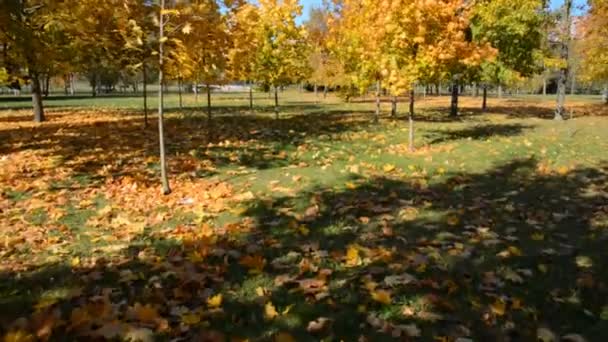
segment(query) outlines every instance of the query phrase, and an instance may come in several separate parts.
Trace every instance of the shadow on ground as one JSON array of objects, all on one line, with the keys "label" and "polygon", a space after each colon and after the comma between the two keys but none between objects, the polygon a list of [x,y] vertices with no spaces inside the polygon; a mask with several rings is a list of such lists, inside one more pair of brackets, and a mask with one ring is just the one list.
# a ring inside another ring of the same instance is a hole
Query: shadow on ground
[{"label": "shadow on ground", "polygon": [[[195,222],[186,221],[156,233],[151,230],[132,241],[119,258],[91,260],[89,266],[41,265],[38,269],[19,274],[7,273],[0,275],[3,331],[20,328],[49,338],[122,337],[134,332],[154,333],[169,339],[221,341],[228,337],[262,340],[280,339],[286,332],[300,341],[335,340],[391,340],[417,334],[418,328],[423,339],[466,337],[481,341],[536,341],[539,327],[560,336],[576,332],[596,342],[608,338],[608,326],[603,317],[608,293],[606,251],[608,220],[605,195],[608,191],[608,166],[573,170],[567,174],[542,174],[533,158],[512,161],[481,173],[449,175],[440,181],[428,185],[420,179],[362,178],[354,176],[348,189],[321,188],[291,196],[253,199],[246,204],[241,222],[218,228],[211,235]],[[210,304],[220,292],[223,296],[220,306]]]}]

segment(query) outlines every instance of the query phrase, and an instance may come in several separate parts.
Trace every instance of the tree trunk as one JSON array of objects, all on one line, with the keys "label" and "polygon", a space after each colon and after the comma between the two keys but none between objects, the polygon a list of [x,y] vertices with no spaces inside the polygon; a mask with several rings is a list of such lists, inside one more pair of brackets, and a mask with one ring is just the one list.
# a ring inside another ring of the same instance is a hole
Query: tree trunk
[{"label": "tree trunk", "polygon": [[409,151],[412,152],[415,150],[414,143],[414,114],[415,96],[415,92],[413,88],[411,91],[410,89],[409,114],[408,118],[409,124]]},{"label": "tree trunk", "polygon": [[94,97],[96,97],[97,93],[97,76],[95,73],[93,76],[93,80],[91,81],[92,95]]},{"label": "tree trunk", "polygon": [[207,117],[209,121],[210,122],[212,118],[211,99],[211,93],[210,84],[207,84],[206,86],[207,104]]},{"label": "tree trunk", "polygon": [[47,72],[44,77],[44,81],[43,94],[45,98],[49,96],[50,84],[50,76]]},{"label": "tree trunk", "polygon": [[253,84],[250,83],[249,88],[249,108],[252,114],[253,114]]},{"label": "tree trunk", "polygon": [[484,84],[483,87],[483,95],[482,106],[482,110],[484,113],[487,109],[487,85]]},{"label": "tree trunk", "polygon": [[563,20],[561,48],[560,56],[565,63],[560,69],[558,83],[557,105],[554,117],[555,120],[563,120],[565,116],[565,103],[566,91],[569,69],[567,62],[569,58],[570,30],[571,26],[570,21],[570,15],[572,4],[572,0],[565,0],[564,5],[564,15]]},{"label": "tree trunk", "polygon": [[278,86],[275,86],[274,89],[274,101],[275,107],[274,105],[275,115],[275,119],[279,120],[279,112],[278,95]]},{"label": "tree trunk", "polygon": [[69,92],[70,78],[69,74],[64,74],[63,80],[64,82],[64,95],[69,95]]},{"label": "tree trunk", "polygon": [[396,96],[392,96],[391,101],[391,117],[394,118],[397,116],[397,98]]},{"label": "tree trunk", "polygon": [[161,2],[159,17],[159,92],[159,99],[158,118],[159,136],[160,158],[162,193],[165,195],[171,194],[171,190],[168,179],[164,134],[164,81],[163,69],[164,63],[163,59],[164,51],[164,16],[165,0],[160,0]]},{"label": "tree trunk", "polygon": [[458,81],[454,80],[452,85],[451,104],[450,117],[454,117],[458,116],[458,102],[459,90]]},{"label": "tree trunk", "polygon": [[543,75],[543,87],[542,91],[544,96],[548,95],[547,94],[547,80],[545,75]]},{"label": "tree trunk", "polygon": [[32,100],[34,116],[34,121],[38,123],[45,121],[44,109],[42,99],[42,91],[40,86],[40,82],[39,75],[35,72],[30,74],[31,80],[31,86]]},{"label": "tree trunk", "polygon": [[497,87],[497,97],[500,99],[502,99],[503,95],[503,90],[502,85],[499,84]]},{"label": "tree trunk", "polygon": [[69,77],[70,86],[69,91],[71,96],[75,95],[75,89],[74,74],[70,72]]},{"label": "tree trunk", "polygon": [[182,92],[182,79],[180,76],[178,79],[178,89],[179,105],[179,109],[181,110],[183,109]]},{"label": "tree trunk", "polygon": [[323,94],[323,99],[325,100],[327,97],[328,89],[328,85],[324,85]]},{"label": "tree trunk", "polygon": [[318,85],[315,83],[313,87],[314,90],[315,102],[317,102],[318,96]]},{"label": "tree trunk", "polygon": [[435,85],[435,92],[437,96],[440,96],[441,94],[441,84],[439,83]]},{"label": "tree trunk", "polygon": [[375,114],[373,120],[374,123],[378,123],[379,122],[379,118],[381,106],[380,96],[381,94],[381,82],[379,79],[376,84],[376,95],[375,93],[376,105]]},{"label": "tree trunk", "polygon": [[144,62],[142,65],[143,81],[143,85],[142,83],[143,89],[143,96],[144,116],[144,127],[147,128],[148,126],[148,113],[147,92],[147,70],[146,65]]},{"label": "tree trunk", "polygon": [[603,89],[603,93],[602,98],[605,105],[608,105],[608,84],[605,84]]},{"label": "tree trunk", "polygon": [[575,95],[576,93],[576,80],[575,71],[573,68],[571,76],[571,86],[570,93],[571,95]]}]

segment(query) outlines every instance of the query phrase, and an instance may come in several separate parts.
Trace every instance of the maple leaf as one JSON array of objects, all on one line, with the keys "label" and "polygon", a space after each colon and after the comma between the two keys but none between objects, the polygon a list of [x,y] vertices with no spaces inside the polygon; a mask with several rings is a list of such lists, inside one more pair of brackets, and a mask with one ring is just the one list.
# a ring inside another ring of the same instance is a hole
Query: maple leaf
[{"label": "maple leaf", "polygon": [[279,314],[276,309],[274,305],[270,301],[266,303],[264,307],[264,316],[266,320],[271,320],[277,317]]},{"label": "maple leaf", "polygon": [[347,267],[353,267],[358,266],[362,264],[362,262],[361,258],[359,254],[359,249],[356,245],[352,245],[348,247],[347,252],[345,258],[345,262]]},{"label": "maple leaf", "polygon": [[221,307],[223,298],[221,293],[207,299],[207,305],[210,307],[208,308],[215,309]]},{"label": "maple leaf", "polygon": [[392,301],[390,292],[386,290],[374,290],[370,292],[372,299],[383,304],[387,305],[391,304]]}]

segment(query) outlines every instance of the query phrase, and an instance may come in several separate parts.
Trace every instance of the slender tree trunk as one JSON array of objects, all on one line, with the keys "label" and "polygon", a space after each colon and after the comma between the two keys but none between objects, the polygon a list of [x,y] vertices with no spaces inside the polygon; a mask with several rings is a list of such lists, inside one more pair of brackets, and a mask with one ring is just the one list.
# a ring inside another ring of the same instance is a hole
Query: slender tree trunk
[{"label": "slender tree trunk", "polygon": [[164,131],[164,69],[163,71],[164,63],[163,59],[164,51],[164,18],[165,0],[160,0],[161,2],[159,18],[159,89],[159,102],[158,115],[159,137],[160,157],[162,192],[165,196],[171,193],[171,189],[169,184],[167,172],[167,167],[165,146]]},{"label": "slender tree trunk", "polygon": [[570,21],[570,16],[572,4],[572,0],[565,0],[564,5],[564,15],[563,19],[561,49],[560,56],[565,63],[560,69],[558,83],[557,106],[555,111],[554,120],[563,120],[565,116],[565,103],[567,83],[569,71],[569,67],[567,63],[569,59],[570,31],[571,26]]},{"label": "slender tree trunk", "polygon": [[378,123],[380,114],[381,106],[380,96],[381,94],[381,82],[379,79],[376,84],[376,95],[375,93],[376,105],[375,114],[373,120],[374,123]]},{"label": "slender tree trunk", "polygon": [[604,104],[608,105],[608,83],[606,84],[605,84],[603,88],[603,92],[602,97]]},{"label": "slender tree trunk", "polygon": [[34,121],[38,123],[45,121],[45,117],[42,99],[42,91],[40,85],[40,81],[39,76],[36,72],[30,73],[31,81],[31,86],[32,100],[34,116]]},{"label": "slender tree trunk", "polygon": [[323,94],[323,99],[325,100],[327,97],[328,89],[328,85],[326,84],[324,85]]},{"label": "slender tree trunk", "polygon": [[484,84],[483,87],[483,95],[482,106],[482,110],[484,113],[487,109],[487,85]]},{"label": "slender tree trunk", "polygon": [[148,128],[148,112],[147,91],[147,70],[145,62],[142,65],[143,82],[142,87],[143,85],[143,96],[144,116],[144,128]]},{"label": "slender tree trunk", "polygon": [[414,89],[410,89],[409,109],[409,113],[408,117],[409,125],[409,135],[408,139],[409,143],[408,150],[412,152],[415,150],[414,141],[414,117],[415,111],[414,113],[415,105],[415,93]]},{"label": "slender tree trunk", "polygon": [[278,86],[275,86],[274,89],[274,101],[275,107],[274,105],[275,115],[275,119],[279,120],[279,111],[278,94]]},{"label": "slender tree trunk", "polygon": [[253,114],[253,85],[254,84],[250,83],[249,88],[249,108],[252,114]]},{"label": "slender tree trunk", "polygon": [[396,96],[392,96],[391,99],[391,117],[394,118],[397,116],[397,98]]},{"label": "slender tree trunk", "polygon": [[439,83],[435,85],[436,95],[439,96],[441,95],[441,83]]},{"label": "slender tree trunk", "polygon": [[69,95],[69,90],[70,78],[69,74],[64,74],[63,80],[64,82],[64,95]]},{"label": "slender tree trunk", "polygon": [[547,94],[547,80],[545,75],[543,75],[543,86],[542,93],[543,91],[543,96],[546,96]]},{"label": "slender tree trunk", "polygon": [[502,99],[503,95],[503,90],[502,85],[499,84],[497,87],[497,97],[500,99]]},{"label": "slender tree trunk", "polygon": [[575,95],[576,93],[576,77],[575,73],[576,71],[577,70],[573,69],[571,75],[571,86],[570,93],[571,95]]},{"label": "slender tree trunk", "polygon": [[95,73],[93,76],[93,79],[91,83],[92,91],[92,96],[95,97],[96,97],[97,93],[97,76]]},{"label": "slender tree trunk", "polygon": [[69,91],[71,96],[73,96],[75,93],[75,89],[74,74],[70,72],[69,77],[70,86]]},{"label": "slender tree trunk", "polygon": [[317,102],[318,96],[318,86],[316,83],[313,85],[315,100],[315,102]]},{"label": "slender tree trunk", "polygon": [[455,78],[453,81],[452,88],[451,100],[451,104],[450,117],[454,117],[458,116],[458,103],[459,89],[458,82]]},{"label": "slender tree trunk", "polygon": [[44,78],[43,94],[45,98],[49,96],[50,80],[50,76],[47,72],[47,74],[45,74],[43,80]]},{"label": "slender tree trunk", "polygon": [[210,122],[212,118],[211,98],[211,93],[210,84],[207,84],[206,86],[207,104],[207,117],[209,121]]},{"label": "slender tree trunk", "polygon": [[182,79],[180,76],[178,79],[178,89],[179,105],[179,109],[182,110],[183,108],[182,91]]}]

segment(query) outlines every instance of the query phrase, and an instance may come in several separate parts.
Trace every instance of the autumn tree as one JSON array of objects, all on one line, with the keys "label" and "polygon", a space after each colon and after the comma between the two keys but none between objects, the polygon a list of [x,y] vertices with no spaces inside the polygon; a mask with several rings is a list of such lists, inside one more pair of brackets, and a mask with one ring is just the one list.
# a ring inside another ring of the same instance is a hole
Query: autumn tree
[{"label": "autumn tree", "polygon": [[230,9],[227,19],[227,23],[230,41],[230,47],[227,55],[228,63],[227,76],[229,79],[247,82],[249,86],[249,108],[253,111],[253,90],[252,83],[255,78],[255,64],[257,56],[258,40],[260,38],[257,33],[260,23],[260,19],[258,7],[248,2],[236,2]]},{"label": "autumn tree", "polygon": [[581,49],[583,58],[582,63],[582,72],[583,76],[586,80],[599,82],[603,84],[603,102],[608,105],[608,54],[605,52],[608,51],[608,0],[592,0],[589,2],[590,8],[589,13],[581,25],[582,33]]},{"label": "autumn tree", "polygon": [[560,26],[559,33],[560,53],[561,65],[559,69],[558,87],[557,94],[557,104],[554,117],[555,120],[563,120],[566,112],[565,107],[565,102],[568,78],[569,76],[569,67],[568,63],[569,57],[569,51],[571,36],[571,20],[572,0],[565,0],[562,10],[561,24]]},{"label": "autumn tree", "polygon": [[177,61],[182,59],[181,55],[184,54],[183,62],[177,64],[179,72],[189,68],[186,64],[190,63],[192,71],[186,73],[196,83],[205,85],[207,96],[207,112],[209,133],[211,133],[211,85],[223,82],[226,68],[229,43],[225,18],[220,12],[219,6],[215,0],[205,0],[187,5],[181,10],[183,19],[188,22],[181,31],[183,38],[183,49],[174,49],[174,55],[170,60]]},{"label": "autumn tree", "polygon": [[31,84],[32,102],[35,122],[41,122],[45,120],[42,96],[41,77],[53,62],[53,50],[58,47],[53,45],[53,38],[61,28],[58,24],[55,17],[58,5],[53,1],[3,0],[0,12],[0,40],[3,44],[3,53],[2,66],[6,72],[17,78],[26,80]]},{"label": "autumn tree", "polygon": [[302,80],[307,70],[307,47],[305,39],[305,31],[296,24],[296,17],[301,15],[302,8],[296,0],[260,0],[259,17],[260,22],[256,34],[258,45],[255,58],[253,72],[255,80],[274,88],[275,115],[278,120],[279,114],[278,88]]},{"label": "autumn tree", "polygon": [[475,40],[481,42],[489,42],[497,51],[496,60],[484,62],[478,70],[483,89],[483,96],[482,109],[485,110],[487,106],[487,89],[489,85],[503,86],[518,75],[528,77],[541,70],[541,64],[537,62],[543,58],[541,47],[543,39],[544,18],[543,13],[543,4],[541,0],[481,0],[476,2],[472,12],[472,27]]}]

